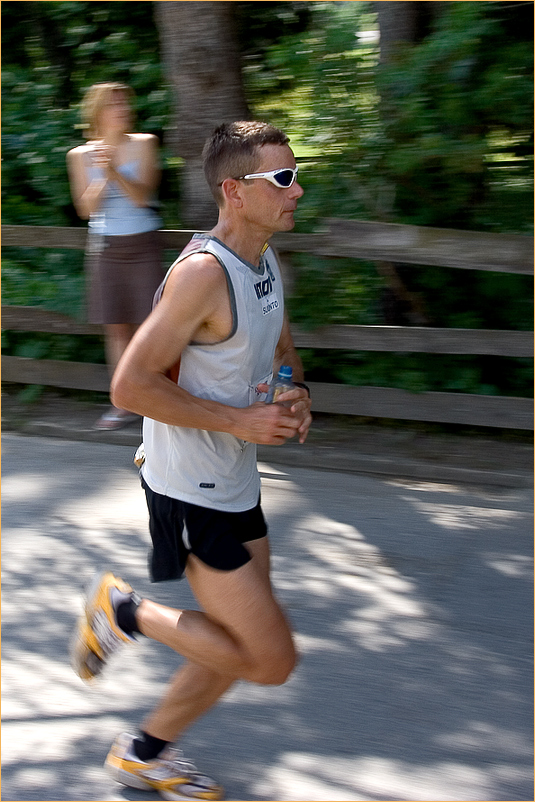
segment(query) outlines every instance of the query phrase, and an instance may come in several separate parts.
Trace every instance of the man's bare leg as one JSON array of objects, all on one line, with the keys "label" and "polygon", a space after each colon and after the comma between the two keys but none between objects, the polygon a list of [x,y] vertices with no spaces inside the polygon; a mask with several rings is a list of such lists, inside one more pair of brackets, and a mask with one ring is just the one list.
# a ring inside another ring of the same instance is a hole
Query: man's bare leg
[{"label": "man's bare leg", "polygon": [[[166,644],[189,660],[233,679],[239,678],[266,684],[279,684],[285,681],[295,665],[295,651],[289,626],[283,612],[274,598],[263,567],[266,556],[259,556],[262,550],[267,553],[267,543],[255,547],[252,559],[245,565],[233,571],[222,571],[210,568],[193,555],[188,558],[187,574],[190,586],[205,612],[176,610],[145,600],[141,602],[136,614],[138,625],[142,634]],[[252,541],[259,545],[263,541]]]},{"label": "man's bare leg", "polygon": [[[190,724],[211,708],[233,683],[236,677],[228,674],[223,674],[211,667],[194,662],[188,662],[176,672],[158,706],[144,721],[142,728],[151,735],[171,742],[179,737]],[[201,631],[194,635],[195,649],[204,641],[208,652],[215,641],[218,641],[218,654],[221,658],[221,649],[230,655],[235,649],[240,654],[248,650],[240,642],[236,628],[229,630],[227,625],[216,624],[212,617],[197,620],[193,624]],[[177,640],[175,622],[180,622],[181,612],[165,608],[171,615],[149,608],[142,617],[138,614],[142,631],[146,634],[157,629],[161,637],[156,638],[169,645],[185,639],[185,633],[180,633]],[[244,567],[253,567],[256,580],[255,587],[263,588],[262,592],[272,599],[271,603],[279,607],[272,598],[269,576],[269,546],[266,538],[246,544],[252,555],[252,560]],[[203,568],[212,571],[201,563],[190,558],[188,564],[187,575],[193,590],[201,604],[211,608],[217,600],[217,594],[211,584],[207,585]],[[295,659],[289,628],[279,608],[279,615],[274,617],[283,621],[282,641],[288,651],[285,655],[282,667],[288,674]],[[216,571],[222,580],[237,573]],[[247,608],[246,598],[238,599],[243,609]],[[257,621],[256,626],[257,631],[262,629],[262,621]],[[214,655],[202,655],[213,663]],[[268,616],[270,622],[274,614],[271,610]],[[219,630],[215,637],[213,627]],[[172,628],[171,632],[165,630],[169,628],[169,621]],[[206,633],[202,631],[206,622]],[[268,638],[265,632],[263,638]]]},{"label": "man's bare leg", "polygon": [[142,730],[155,737],[170,742],[177,740],[189,726],[215,705],[234,682],[234,680],[191,662],[187,662],[174,675],[156,709],[146,717],[141,726]]}]

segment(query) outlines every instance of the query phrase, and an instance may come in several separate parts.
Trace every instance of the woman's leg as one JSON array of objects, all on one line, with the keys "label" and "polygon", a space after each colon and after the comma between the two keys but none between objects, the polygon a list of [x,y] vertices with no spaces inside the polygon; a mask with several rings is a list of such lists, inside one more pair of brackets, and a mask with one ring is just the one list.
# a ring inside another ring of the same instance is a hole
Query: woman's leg
[{"label": "woman's leg", "polygon": [[[105,347],[107,363],[111,378],[121,357],[137,329],[136,325],[126,323],[124,324],[105,324],[104,328],[105,332]],[[135,418],[129,411],[118,408],[112,405],[112,409],[103,414],[94,426],[100,429],[115,429],[120,428]]]},{"label": "woman's leg", "polygon": [[105,324],[105,343],[107,364],[112,375],[122,355],[137,329],[136,325],[128,323],[121,323],[117,324]]}]

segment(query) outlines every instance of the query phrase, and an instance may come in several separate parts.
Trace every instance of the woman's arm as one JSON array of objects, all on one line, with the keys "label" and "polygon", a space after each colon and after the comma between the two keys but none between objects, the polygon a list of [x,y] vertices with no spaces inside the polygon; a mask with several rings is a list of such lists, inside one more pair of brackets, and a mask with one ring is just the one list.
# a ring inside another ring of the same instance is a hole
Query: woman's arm
[{"label": "woman's arm", "polygon": [[134,204],[141,207],[149,205],[159,184],[161,175],[158,154],[158,141],[156,136],[149,134],[132,134],[131,148],[133,144],[140,166],[139,177],[136,182],[126,178],[117,170],[115,162],[116,156],[116,149],[110,149],[107,156],[106,173],[109,179],[117,183]]},{"label": "woman's arm", "polygon": [[98,209],[102,201],[108,179],[105,174],[100,177],[89,180],[87,172],[87,162],[91,156],[91,152],[88,147],[77,147],[67,153],[67,164],[72,200],[80,219],[89,219]]}]

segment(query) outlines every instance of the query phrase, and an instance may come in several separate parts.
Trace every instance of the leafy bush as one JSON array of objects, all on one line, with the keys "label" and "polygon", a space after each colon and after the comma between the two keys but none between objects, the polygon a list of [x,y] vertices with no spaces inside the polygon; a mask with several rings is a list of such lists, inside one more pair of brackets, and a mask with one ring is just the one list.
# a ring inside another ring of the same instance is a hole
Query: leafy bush
[{"label": "leafy bush", "polygon": [[[372,3],[239,3],[235,3],[247,99],[254,115],[271,121],[288,131],[301,165],[300,182],[306,190],[298,209],[298,231],[316,231],[325,217],[387,221],[498,232],[532,233],[533,221],[533,5],[502,2],[443,3],[434,26],[420,42],[405,49],[391,66],[379,65],[376,17]],[[163,136],[172,100],[162,74],[152,2],[32,2],[2,2],[3,116],[2,214],[4,223],[81,226],[71,203],[65,164],[66,151],[81,141],[77,114],[83,91],[96,80],[124,80],[135,88],[138,129]],[[349,382],[479,392],[531,394],[531,369],[527,361],[427,355],[305,352],[307,366],[314,376]],[[399,277],[421,302],[430,325],[476,328],[531,329],[532,323],[532,283],[526,276],[396,265]],[[385,295],[390,288],[371,263],[294,256],[295,286],[288,301],[293,320],[307,329],[331,323],[379,324],[385,321]],[[83,279],[82,254],[18,249],[4,253],[3,303],[38,305],[83,316]],[[160,193],[165,227],[178,227],[178,161],[164,151],[164,176]],[[79,342],[62,343],[43,338],[45,351],[78,354],[84,349]],[[4,337],[7,348],[22,348],[22,335]],[[37,348],[33,335],[27,347]]]},{"label": "leafy bush", "polygon": [[[533,9],[526,4],[460,2],[443,4],[435,26],[420,43],[406,47],[391,66],[379,65],[377,45],[372,43],[376,20],[369,3],[315,3],[307,32],[283,39],[271,47],[264,62],[246,65],[246,81],[259,113],[268,114],[290,133],[302,166],[299,179],[306,193],[299,203],[298,227],[312,232],[323,217],[375,220],[482,231],[533,233]],[[532,369],[527,361],[429,355],[306,353],[307,366],[318,379],[331,377],[352,383],[389,384],[402,387],[532,395]],[[444,268],[396,265],[395,270],[409,292],[419,300],[429,326],[531,330],[533,317],[533,290],[531,277]],[[353,263],[343,281],[328,261],[295,259],[298,278],[290,305],[293,320],[311,328],[328,323],[382,323],[383,297],[389,290],[385,280],[373,275],[373,268]]]}]

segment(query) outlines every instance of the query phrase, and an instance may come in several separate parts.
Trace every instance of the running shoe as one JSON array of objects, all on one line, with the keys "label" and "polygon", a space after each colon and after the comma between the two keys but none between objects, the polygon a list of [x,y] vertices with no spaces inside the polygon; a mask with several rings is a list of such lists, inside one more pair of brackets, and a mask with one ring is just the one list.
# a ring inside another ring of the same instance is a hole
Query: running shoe
[{"label": "running shoe", "polygon": [[183,802],[194,800],[222,800],[223,790],[215,781],[199,772],[193,763],[185,759],[181,751],[167,746],[158,758],[142,762],[134,752],[133,743],[135,736],[123,732],[115,741],[105,761],[105,766],[113,778],[124,785],[141,790],[155,789],[164,800],[179,800]]},{"label": "running shoe", "polygon": [[101,673],[109,657],[124,643],[135,642],[135,638],[129,635],[118,626],[116,619],[116,608],[122,602],[127,601],[135,596],[133,589],[125,582],[108,571],[96,576],[88,590],[83,613],[78,622],[75,634],[71,644],[71,663],[73,668],[83,681],[89,682]]}]

